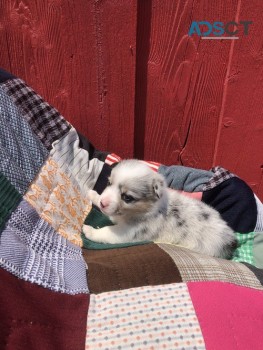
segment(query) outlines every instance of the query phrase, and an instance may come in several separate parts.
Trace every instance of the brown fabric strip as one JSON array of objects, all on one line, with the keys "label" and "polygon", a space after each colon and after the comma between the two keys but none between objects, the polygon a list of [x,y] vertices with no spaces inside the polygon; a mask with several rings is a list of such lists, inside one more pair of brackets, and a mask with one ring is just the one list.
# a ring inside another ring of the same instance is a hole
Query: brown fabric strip
[{"label": "brown fabric strip", "polygon": [[85,341],[89,295],[85,294],[74,295],[74,296],[51,291],[32,283],[21,280],[0,268],[0,349],[12,350],[15,349],[24,350],[47,349],[53,350],[54,349],[83,350],[85,347]]},{"label": "brown fabric strip", "polygon": [[182,281],[180,274],[171,257],[155,244],[149,244],[138,246],[118,249],[104,250],[91,250],[83,249],[84,258],[88,265],[87,276],[89,289],[91,293],[99,293],[108,291],[119,290],[150,285],[157,285],[178,282]]}]

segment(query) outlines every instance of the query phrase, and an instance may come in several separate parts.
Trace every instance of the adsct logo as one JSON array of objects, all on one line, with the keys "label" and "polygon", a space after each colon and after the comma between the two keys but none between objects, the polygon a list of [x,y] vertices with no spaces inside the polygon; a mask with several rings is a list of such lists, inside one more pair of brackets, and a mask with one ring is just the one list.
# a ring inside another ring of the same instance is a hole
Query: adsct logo
[{"label": "adsct logo", "polygon": [[218,21],[212,23],[208,21],[193,21],[191,25],[189,30],[188,35],[191,36],[195,34],[201,37],[201,39],[228,39],[232,40],[235,39],[239,39],[238,34],[242,30],[245,36],[249,34],[249,27],[252,23],[252,21],[241,21],[238,23],[234,21],[230,21],[226,23]]}]

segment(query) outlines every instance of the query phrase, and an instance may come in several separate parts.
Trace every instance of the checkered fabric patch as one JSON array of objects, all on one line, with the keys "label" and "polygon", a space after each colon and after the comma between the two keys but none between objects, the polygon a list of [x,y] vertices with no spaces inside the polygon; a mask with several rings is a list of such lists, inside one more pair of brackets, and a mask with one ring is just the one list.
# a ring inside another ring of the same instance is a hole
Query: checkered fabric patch
[{"label": "checkered fabric patch", "polygon": [[205,184],[202,190],[203,191],[211,190],[212,189],[219,185],[221,183],[233,177],[235,177],[236,176],[227,170],[221,167],[217,166],[218,167],[213,167],[210,171],[214,172],[214,176]]},{"label": "checkered fabric patch", "polygon": [[235,250],[233,260],[235,261],[242,262],[246,262],[250,264],[255,265],[253,250],[255,233],[251,231],[251,233],[244,234],[236,233],[237,245],[237,249]]},{"label": "checkered fabric patch", "polygon": [[[248,287],[262,290],[262,285],[256,277],[253,272],[248,269],[244,264],[240,264],[233,261],[226,260],[199,254],[182,247],[178,247],[170,244],[158,243],[158,246],[164,250],[168,254],[169,254],[175,263],[181,275],[183,282],[189,282],[193,281],[197,282],[206,281],[218,281],[236,284],[244,287]],[[240,261],[250,262],[248,259],[244,260],[244,251],[241,250],[240,255]],[[239,236],[248,236],[243,234]]]},{"label": "checkered fabric patch", "polygon": [[60,114],[56,109],[52,107],[46,102],[31,88],[21,79],[11,79],[0,86],[5,90],[5,91],[14,101],[31,127],[33,131],[39,138],[49,151],[52,147],[52,143],[70,131],[71,126]]},{"label": "checkered fabric patch", "polygon": [[49,289],[73,295],[83,293],[88,293],[86,277],[86,265],[83,259],[81,251],[79,247],[72,244],[56,232],[48,223],[38,216],[37,212],[24,199],[13,212],[4,229],[1,233],[0,250],[0,266],[21,279],[35,283]]}]

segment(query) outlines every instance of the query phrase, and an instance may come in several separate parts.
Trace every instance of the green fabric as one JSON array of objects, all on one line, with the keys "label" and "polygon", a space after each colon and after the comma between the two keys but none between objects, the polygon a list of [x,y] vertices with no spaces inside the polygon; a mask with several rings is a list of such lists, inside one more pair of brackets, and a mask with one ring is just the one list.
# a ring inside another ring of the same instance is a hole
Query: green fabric
[{"label": "green fabric", "polygon": [[[135,242],[116,244],[107,244],[94,242],[86,238],[84,234],[82,233],[83,248],[94,250],[103,250],[108,249],[123,248],[133,246],[141,245],[146,244],[151,242],[149,241]],[[106,226],[110,226],[114,225],[109,219],[107,216],[102,213],[97,209],[93,207],[88,215],[85,220],[84,224],[87,225],[91,226],[96,229],[98,229]]]},{"label": "green fabric", "polygon": [[112,226],[113,224],[109,218],[100,211],[94,207],[93,206],[91,210],[89,213],[84,222],[85,225],[87,225],[91,226],[95,228],[101,228],[107,226]]},{"label": "green fabric", "polygon": [[149,241],[137,242],[126,243],[118,244],[112,244],[98,243],[90,240],[85,237],[82,233],[83,247],[84,248],[92,250],[103,250],[110,249],[123,248],[128,247],[141,245],[150,243]]},{"label": "green fabric", "polygon": [[22,197],[20,194],[4,175],[0,173],[0,227],[1,229],[7,219],[11,214],[17,206],[20,201],[21,201]]},{"label": "green fabric", "polygon": [[255,266],[261,269],[263,269],[263,232],[257,232],[255,233],[254,244],[254,256]]},{"label": "green fabric", "polygon": [[241,262],[246,262],[250,264],[255,265],[253,250],[254,246],[254,241],[255,235],[254,231],[249,233],[245,233],[239,234],[241,233],[236,233],[237,245],[237,247],[234,252],[232,260],[234,261]]}]

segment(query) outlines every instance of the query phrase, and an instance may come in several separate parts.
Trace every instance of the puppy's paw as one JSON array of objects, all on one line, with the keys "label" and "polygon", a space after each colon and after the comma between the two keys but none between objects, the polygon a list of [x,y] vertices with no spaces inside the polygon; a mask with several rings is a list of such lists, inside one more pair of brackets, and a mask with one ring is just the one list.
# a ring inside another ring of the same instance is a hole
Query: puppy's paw
[{"label": "puppy's paw", "polygon": [[98,206],[100,196],[99,195],[96,191],[92,190],[89,190],[87,194],[88,199],[94,204]]},{"label": "puppy's paw", "polygon": [[88,190],[87,195],[88,199],[92,201],[93,198],[95,197],[96,191],[92,190]]},{"label": "puppy's paw", "polygon": [[83,225],[82,230],[86,238],[91,239],[89,240],[93,240],[94,238],[94,231],[95,231],[93,227],[88,225]]}]

